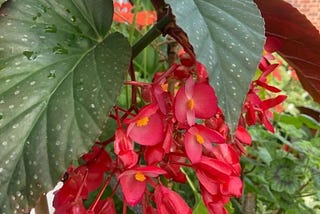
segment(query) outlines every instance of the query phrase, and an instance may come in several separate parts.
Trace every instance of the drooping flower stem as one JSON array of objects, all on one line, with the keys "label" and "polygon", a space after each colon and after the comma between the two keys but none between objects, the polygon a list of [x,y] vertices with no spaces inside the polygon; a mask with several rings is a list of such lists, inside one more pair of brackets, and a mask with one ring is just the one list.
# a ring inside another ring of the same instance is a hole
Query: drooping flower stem
[{"label": "drooping flower stem", "polygon": [[162,34],[162,30],[166,25],[172,21],[171,16],[167,15],[166,15],[156,23],[140,40],[133,45],[132,50],[132,58],[134,58],[155,39]]},{"label": "drooping flower stem", "polygon": [[77,201],[79,199],[83,189],[86,183],[86,182],[88,175],[88,170],[86,170],[84,177],[83,177],[81,185],[78,191],[74,201]]},{"label": "drooping flower stem", "polygon": [[91,205],[88,211],[88,212],[92,211],[90,212],[94,212],[94,210],[99,201],[103,194],[105,190],[108,186],[112,177],[113,174],[110,174],[106,180],[104,184],[99,193],[95,199],[95,200]]},{"label": "drooping flower stem", "polygon": [[127,213],[127,204],[125,199],[123,202],[123,208],[122,213],[125,214]]}]

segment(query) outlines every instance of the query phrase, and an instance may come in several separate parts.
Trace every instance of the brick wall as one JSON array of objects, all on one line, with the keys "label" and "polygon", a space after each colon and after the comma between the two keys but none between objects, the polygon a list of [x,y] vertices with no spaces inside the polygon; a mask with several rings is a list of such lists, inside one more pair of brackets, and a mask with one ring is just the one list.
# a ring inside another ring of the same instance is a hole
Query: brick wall
[{"label": "brick wall", "polygon": [[284,0],[291,4],[307,17],[313,24],[318,29],[320,30],[320,0]]}]

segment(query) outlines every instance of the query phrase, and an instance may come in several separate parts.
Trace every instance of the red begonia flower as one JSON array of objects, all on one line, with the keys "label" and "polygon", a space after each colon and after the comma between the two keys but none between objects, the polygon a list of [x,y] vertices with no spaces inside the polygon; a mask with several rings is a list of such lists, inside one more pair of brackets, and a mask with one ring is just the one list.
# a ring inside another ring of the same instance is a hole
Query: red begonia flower
[{"label": "red begonia flower", "polygon": [[228,213],[224,206],[224,205],[228,203],[231,197],[225,196],[220,193],[213,195],[208,192],[202,185],[200,185],[201,193],[203,200],[210,214],[226,214]]},{"label": "red begonia flower", "polygon": [[159,214],[191,214],[192,212],[191,208],[187,205],[187,203],[183,200],[179,194],[166,187],[162,185],[158,185],[156,189],[155,190],[155,203],[156,203]]},{"label": "red begonia flower", "polygon": [[120,182],[124,196],[124,197],[126,201],[129,205],[134,206],[138,203],[140,202],[146,189],[147,181],[147,177],[157,177],[162,174],[163,174],[167,173],[164,170],[154,166],[147,166],[143,167],[137,167],[133,169],[128,170],[122,173],[119,177]]},{"label": "red begonia flower", "polygon": [[53,205],[56,209],[60,209],[61,211],[60,213],[64,213],[62,211],[70,209],[73,206],[78,207],[83,204],[81,203],[79,199],[86,198],[88,197],[88,190],[86,186],[85,177],[87,176],[80,171],[76,171],[73,167],[69,167],[69,168],[66,173],[67,173],[68,177],[66,181],[64,181],[64,185],[58,190],[54,193],[55,196],[53,201]]},{"label": "red begonia flower", "polygon": [[195,125],[195,119],[198,118],[203,119],[207,119],[213,116],[217,111],[217,100],[214,89],[210,85],[206,83],[195,83],[192,77],[187,79],[186,84],[179,89],[176,95],[174,102],[174,113],[177,120],[181,123],[186,123],[190,126]]},{"label": "red begonia flower", "polygon": [[194,165],[199,182],[204,186],[206,190],[212,194],[217,194],[217,183],[223,183],[228,180],[231,175],[233,171],[232,167],[229,164],[217,159],[211,158],[204,156],[202,156],[201,161],[198,163]]},{"label": "red begonia flower", "polygon": [[239,155],[234,149],[231,145],[227,144],[220,144],[213,148],[212,152],[216,158],[229,164],[230,164],[233,170],[233,174],[237,176],[240,176],[241,174],[241,170],[240,159]]},{"label": "red begonia flower", "polygon": [[192,163],[196,163],[200,161],[202,154],[202,146],[206,147],[209,150],[213,149],[212,148],[212,143],[224,143],[225,139],[221,134],[214,130],[208,128],[202,125],[197,125],[197,124],[189,128],[185,134],[184,143],[185,149],[188,157],[191,161]]},{"label": "red begonia flower", "polygon": [[127,129],[127,135],[133,140],[139,144],[149,146],[155,145],[162,141],[165,135],[163,121],[161,115],[158,111],[158,106],[154,104],[150,104],[141,109],[138,115],[137,114],[134,118],[126,119],[124,122],[129,125]]}]

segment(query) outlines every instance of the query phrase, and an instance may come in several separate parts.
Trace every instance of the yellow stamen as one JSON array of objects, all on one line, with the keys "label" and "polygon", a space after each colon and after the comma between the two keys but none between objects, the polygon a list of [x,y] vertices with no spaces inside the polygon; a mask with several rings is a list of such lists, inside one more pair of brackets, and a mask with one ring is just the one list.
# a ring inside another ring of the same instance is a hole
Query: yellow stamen
[{"label": "yellow stamen", "polygon": [[162,84],[161,87],[164,92],[167,92],[168,90],[168,84]]},{"label": "yellow stamen", "polygon": [[199,134],[196,134],[195,137],[196,137],[196,141],[200,144],[203,144],[205,141],[203,137]]},{"label": "yellow stamen", "polygon": [[145,126],[147,125],[149,121],[149,117],[145,116],[147,117],[144,117],[137,121],[136,124],[138,127]]},{"label": "yellow stamen", "polygon": [[191,110],[193,110],[194,106],[194,100],[191,98],[188,102],[188,108]]},{"label": "yellow stamen", "polygon": [[135,175],[135,179],[138,181],[142,182],[146,180],[146,178],[144,174],[140,172],[137,172]]}]

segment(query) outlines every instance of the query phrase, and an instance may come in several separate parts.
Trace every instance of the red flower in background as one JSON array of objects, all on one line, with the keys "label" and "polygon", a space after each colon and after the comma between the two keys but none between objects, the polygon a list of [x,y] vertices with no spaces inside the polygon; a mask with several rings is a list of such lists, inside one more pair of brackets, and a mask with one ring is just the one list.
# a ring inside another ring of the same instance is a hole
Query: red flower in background
[{"label": "red flower in background", "polygon": [[[132,24],[134,21],[134,13],[132,12],[134,8],[133,7],[130,3],[121,3],[114,1],[114,14],[113,19],[115,22]],[[140,11],[136,13],[135,21],[136,27],[143,27],[154,24],[155,23],[157,19],[156,12],[154,11]]]}]

